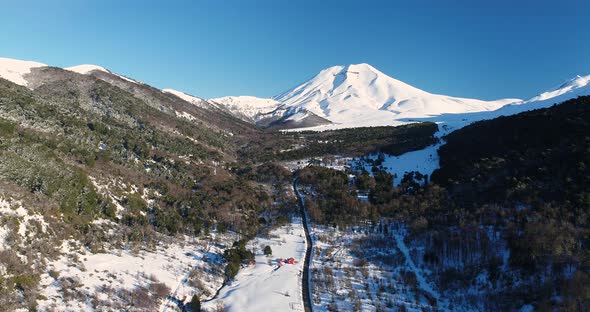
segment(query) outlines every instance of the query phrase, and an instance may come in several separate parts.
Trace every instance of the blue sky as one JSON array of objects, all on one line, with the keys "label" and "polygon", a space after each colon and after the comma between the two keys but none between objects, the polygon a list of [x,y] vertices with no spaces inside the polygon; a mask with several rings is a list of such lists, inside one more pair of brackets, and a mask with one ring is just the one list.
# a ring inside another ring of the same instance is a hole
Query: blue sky
[{"label": "blue sky", "polygon": [[225,1],[73,0],[4,0],[0,12],[0,56],[37,61],[62,67],[88,63],[102,66],[161,88],[173,88],[206,98],[233,95],[273,96],[310,78],[323,68],[354,63],[369,63],[385,73],[429,92],[487,99],[506,97],[528,98],[577,74],[590,75],[590,35],[587,24],[590,13],[590,1],[497,0],[491,1],[466,0],[364,1],[266,1]]}]

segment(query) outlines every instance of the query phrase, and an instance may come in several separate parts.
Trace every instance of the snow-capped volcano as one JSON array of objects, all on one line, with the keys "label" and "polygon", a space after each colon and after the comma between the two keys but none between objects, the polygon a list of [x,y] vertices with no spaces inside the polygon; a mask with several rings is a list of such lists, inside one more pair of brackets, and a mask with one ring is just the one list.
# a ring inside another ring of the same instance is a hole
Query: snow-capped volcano
[{"label": "snow-capped volcano", "polygon": [[323,128],[340,128],[370,126],[397,125],[401,119],[430,117],[448,113],[465,113],[495,110],[507,104],[522,101],[518,99],[504,99],[493,101],[487,101],[432,94],[390,77],[368,64],[355,64],[344,66],[335,66],[325,69],[306,82],[270,99],[264,99],[253,97],[227,97],[211,100],[225,105],[236,114],[247,116],[256,121],[270,115],[276,120],[305,120],[305,111],[316,120],[328,121],[333,124]]},{"label": "snow-capped volcano", "polygon": [[369,64],[358,64],[345,66],[335,66],[324,70],[310,80],[293,89],[273,98],[289,107],[298,106],[339,124],[348,124],[352,123],[366,125],[391,125],[393,120],[403,118],[415,118],[438,115],[445,113],[460,113],[495,110],[507,104],[519,101],[518,99],[505,99],[494,101],[485,101],[432,94],[414,87],[384,74]]}]

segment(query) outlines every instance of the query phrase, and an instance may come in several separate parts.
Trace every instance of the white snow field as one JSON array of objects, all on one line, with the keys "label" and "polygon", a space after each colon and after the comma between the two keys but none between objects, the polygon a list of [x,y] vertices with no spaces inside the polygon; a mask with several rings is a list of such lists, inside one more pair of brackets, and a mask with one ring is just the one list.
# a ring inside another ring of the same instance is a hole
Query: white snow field
[{"label": "white snow field", "polygon": [[30,73],[32,68],[40,67],[44,67],[48,65],[37,62],[17,60],[5,58],[0,58],[0,77],[22,86],[27,86],[28,82],[25,80],[24,76]]},{"label": "white snow field", "polygon": [[[397,156],[382,154],[383,160],[382,165],[386,171],[394,176],[393,181],[394,185],[399,185],[405,173],[412,171],[416,171],[431,176],[432,172],[439,167],[439,157],[437,151],[441,144],[435,144],[420,150],[410,152]],[[371,164],[362,160],[356,159],[350,162],[353,168],[358,167],[358,165],[362,166],[367,172],[371,173],[372,168]],[[377,159],[378,155],[372,154],[365,157],[373,160]]]},{"label": "white snow field", "polygon": [[[240,270],[234,281],[221,290],[217,299],[202,304],[202,308],[206,311],[214,311],[222,305],[226,311],[303,311],[303,301],[301,292],[302,274],[306,248],[305,235],[301,218],[293,217],[291,223],[272,231],[269,238],[258,238],[250,243],[249,249],[256,246],[255,265],[246,267]],[[291,257],[295,259],[295,264],[284,264],[279,266],[277,260],[281,258],[286,259]],[[263,254],[263,248],[267,245],[272,248],[272,256],[268,257]]]}]

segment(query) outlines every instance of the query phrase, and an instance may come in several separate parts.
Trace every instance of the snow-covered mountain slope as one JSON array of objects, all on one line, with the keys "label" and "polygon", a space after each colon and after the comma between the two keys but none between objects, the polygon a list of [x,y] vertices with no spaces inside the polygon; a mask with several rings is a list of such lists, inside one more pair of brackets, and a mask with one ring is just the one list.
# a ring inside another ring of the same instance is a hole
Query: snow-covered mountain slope
[{"label": "snow-covered mountain slope", "polygon": [[28,83],[24,76],[30,73],[32,68],[48,66],[42,63],[30,61],[25,61],[6,58],[0,58],[0,77],[15,83],[26,87]]},{"label": "snow-covered mountain slope", "polygon": [[111,73],[111,72],[103,67],[97,65],[87,64],[82,64],[84,65],[79,65],[66,68],[64,69],[82,74],[87,74],[95,70]]},{"label": "snow-covered mountain slope", "polygon": [[569,99],[584,95],[590,95],[590,75],[585,76],[581,76],[577,75],[571,79],[567,80],[558,87],[549,90],[543,93],[528,100],[523,102],[523,104],[537,102],[542,102],[547,101],[554,102],[562,102]]},{"label": "snow-covered mountain slope", "polygon": [[509,116],[523,112],[548,107],[575,98],[579,96],[590,95],[590,75],[587,76],[577,76],[562,83],[559,87],[551,89],[527,100],[508,104],[496,110],[490,111],[460,113],[456,114],[451,113],[443,114],[436,116],[421,118],[414,118],[400,119],[399,121],[405,123],[423,121],[430,121],[438,123],[441,127],[441,130],[438,134],[439,137],[477,121],[493,119],[502,116]]},{"label": "snow-covered mountain slope", "polygon": [[247,121],[256,122],[279,107],[282,103],[270,98],[260,98],[252,96],[228,96],[219,98],[211,99],[209,101],[223,105],[231,112],[242,119]]},{"label": "snow-covered mountain slope", "polygon": [[101,66],[89,64],[82,64],[84,65],[80,65],[69,67],[64,69],[85,75],[89,74],[95,71],[99,71],[114,75],[124,80],[134,83],[142,83],[140,82],[126,77],[122,75],[117,74]]},{"label": "snow-covered mountain slope", "polygon": [[295,88],[273,98],[289,107],[300,107],[312,112],[337,124],[329,127],[346,127],[394,125],[396,120],[404,118],[416,118],[439,115],[445,113],[463,113],[495,110],[507,104],[521,101],[517,99],[505,99],[490,101],[452,97],[443,95],[432,94],[409,85],[386,75],[368,64],[359,64],[344,66],[335,66],[324,70],[308,81]]},{"label": "snow-covered mountain slope", "polygon": [[204,99],[187,94],[183,92],[171,89],[163,89],[162,92],[166,93],[171,94],[187,102],[197,106],[200,107],[207,107],[210,105]]}]

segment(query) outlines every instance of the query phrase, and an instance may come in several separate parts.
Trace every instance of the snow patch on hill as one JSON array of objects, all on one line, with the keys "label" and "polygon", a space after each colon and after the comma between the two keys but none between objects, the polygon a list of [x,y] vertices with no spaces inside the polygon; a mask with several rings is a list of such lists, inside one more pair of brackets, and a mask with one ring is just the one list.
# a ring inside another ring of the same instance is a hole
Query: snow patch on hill
[{"label": "snow patch on hill", "polygon": [[187,94],[183,92],[172,89],[163,89],[162,92],[170,94],[175,96],[187,102],[197,106],[200,107],[204,107],[208,106],[206,101],[204,99]]},{"label": "snow patch on hill", "polygon": [[110,71],[103,67],[96,65],[86,64],[82,64],[84,65],[79,65],[71,67],[70,67],[64,69],[75,72],[82,74],[88,74],[91,72],[96,70],[108,73],[112,73]]},{"label": "snow patch on hill", "polygon": [[[405,153],[399,156],[394,156],[385,154],[381,155],[383,159],[382,165],[386,171],[394,176],[393,181],[394,185],[399,185],[405,173],[415,171],[431,176],[433,171],[439,168],[439,157],[437,151],[442,144],[438,144],[432,145],[420,150]],[[357,159],[351,162],[353,167],[358,167],[359,165],[369,172],[372,172],[372,165],[365,161]],[[369,159],[376,160],[380,155],[373,154],[365,157]]]},{"label": "snow patch on hill", "polygon": [[30,61],[25,61],[6,58],[0,58],[0,77],[22,86],[27,86],[28,82],[24,77],[25,75],[30,73],[32,68],[43,67],[48,66],[42,63]]},{"label": "snow patch on hill", "polygon": [[125,77],[125,76],[114,73],[107,69],[101,66],[89,64],[82,64],[84,65],[79,65],[71,67],[65,68],[63,69],[67,70],[81,74],[87,75],[95,71],[99,71],[111,74],[116,76],[126,81],[133,83],[141,83],[141,82]]}]

